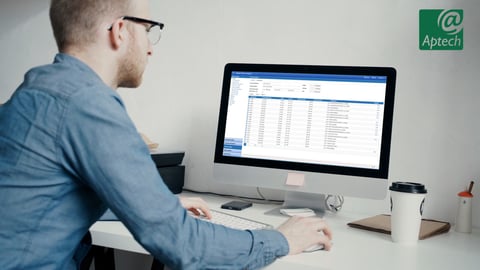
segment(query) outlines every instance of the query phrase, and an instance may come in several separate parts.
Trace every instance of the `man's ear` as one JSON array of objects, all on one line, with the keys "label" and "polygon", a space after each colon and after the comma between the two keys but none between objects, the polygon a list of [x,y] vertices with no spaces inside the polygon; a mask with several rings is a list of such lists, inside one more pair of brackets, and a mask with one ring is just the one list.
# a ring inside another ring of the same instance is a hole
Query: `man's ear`
[{"label": "man's ear", "polygon": [[111,28],[109,32],[109,38],[111,46],[115,49],[119,49],[121,46],[124,41],[125,43],[126,37],[128,34],[127,25],[126,25],[124,20],[120,19],[119,19],[114,23],[113,23]]}]

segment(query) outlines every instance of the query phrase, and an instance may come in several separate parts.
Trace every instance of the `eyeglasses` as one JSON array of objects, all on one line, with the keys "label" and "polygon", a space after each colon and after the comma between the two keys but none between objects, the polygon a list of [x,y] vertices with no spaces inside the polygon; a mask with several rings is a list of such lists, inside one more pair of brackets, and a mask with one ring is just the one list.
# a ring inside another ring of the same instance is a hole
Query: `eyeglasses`
[{"label": "eyeglasses", "polygon": [[[161,33],[163,28],[164,28],[164,24],[159,22],[154,21],[136,17],[128,16],[122,16],[121,19],[126,20],[128,20],[137,23],[143,24],[146,26],[146,30],[148,38],[152,45],[154,45],[158,43],[161,37]],[[109,31],[111,31],[113,25],[108,28]]]}]

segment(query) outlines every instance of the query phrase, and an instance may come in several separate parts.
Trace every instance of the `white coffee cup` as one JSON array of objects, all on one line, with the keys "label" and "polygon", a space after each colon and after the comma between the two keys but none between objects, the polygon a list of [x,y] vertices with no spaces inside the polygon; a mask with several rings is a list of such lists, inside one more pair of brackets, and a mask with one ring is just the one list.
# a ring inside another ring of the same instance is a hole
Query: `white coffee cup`
[{"label": "white coffee cup", "polygon": [[390,187],[391,195],[391,236],[393,242],[405,244],[415,244],[418,242],[422,216],[425,197],[427,192],[423,184],[408,182],[393,182]]}]

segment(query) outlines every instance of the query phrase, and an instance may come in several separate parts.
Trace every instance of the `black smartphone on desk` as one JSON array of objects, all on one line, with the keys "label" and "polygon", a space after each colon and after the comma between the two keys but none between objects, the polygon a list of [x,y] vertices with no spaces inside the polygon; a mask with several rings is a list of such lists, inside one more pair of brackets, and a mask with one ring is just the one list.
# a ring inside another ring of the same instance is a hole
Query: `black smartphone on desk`
[{"label": "black smartphone on desk", "polygon": [[240,201],[231,201],[221,205],[221,207],[222,209],[235,210],[239,211],[252,206],[252,203],[248,202]]}]

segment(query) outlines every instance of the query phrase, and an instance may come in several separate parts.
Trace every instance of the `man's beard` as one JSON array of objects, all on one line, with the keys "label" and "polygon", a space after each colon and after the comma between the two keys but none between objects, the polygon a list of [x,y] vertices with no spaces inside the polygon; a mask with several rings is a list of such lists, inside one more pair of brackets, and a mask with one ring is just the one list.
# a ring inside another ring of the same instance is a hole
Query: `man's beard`
[{"label": "man's beard", "polygon": [[132,45],[129,47],[127,55],[123,62],[120,65],[118,75],[118,87],[133,88],[140,86],[142,80],[145,64],[141,62],[141,58],[138,56],[142,55]]}]

